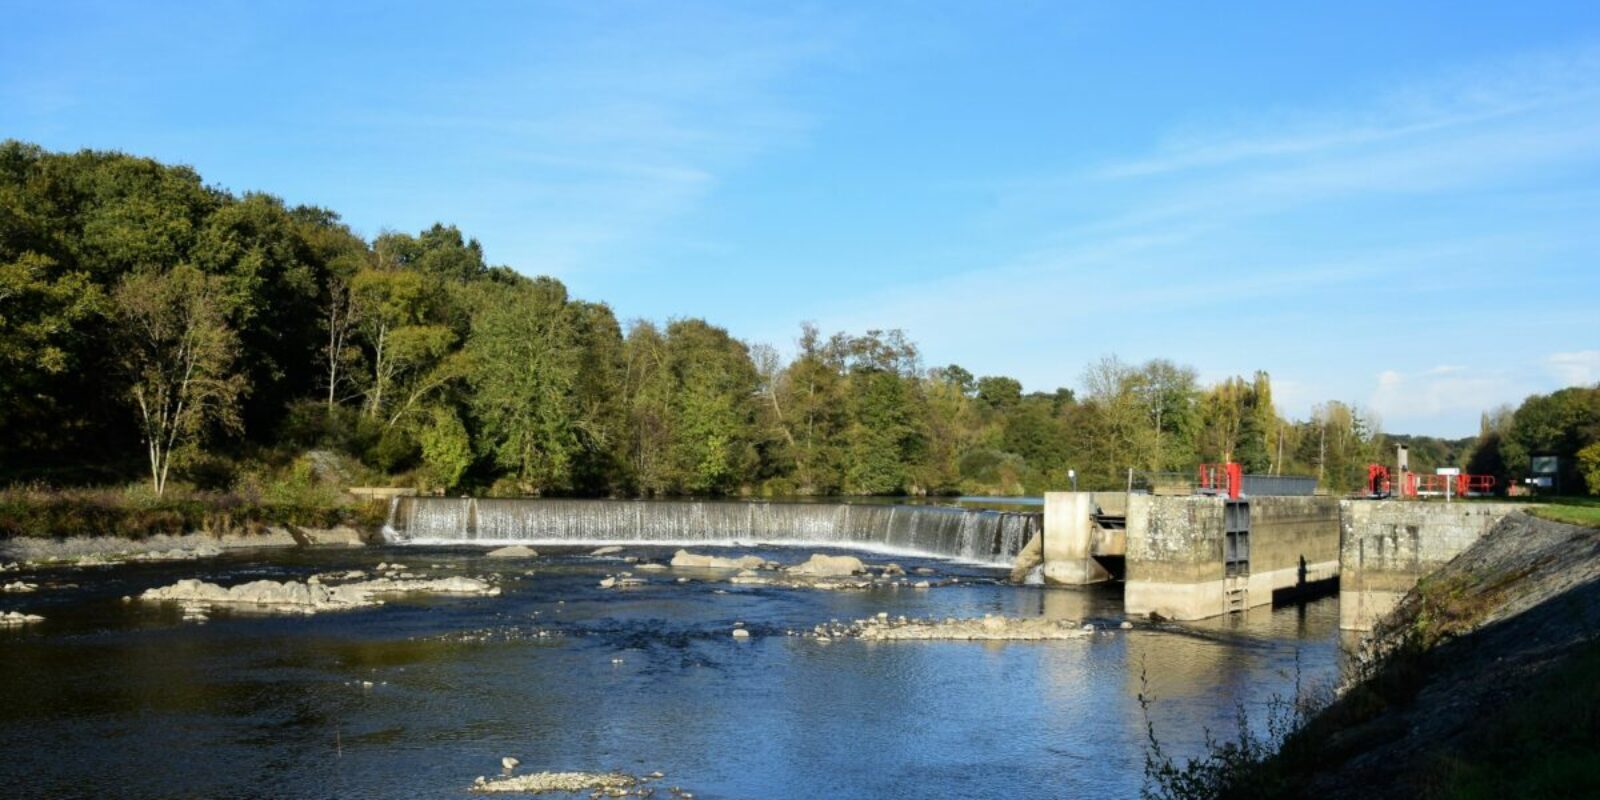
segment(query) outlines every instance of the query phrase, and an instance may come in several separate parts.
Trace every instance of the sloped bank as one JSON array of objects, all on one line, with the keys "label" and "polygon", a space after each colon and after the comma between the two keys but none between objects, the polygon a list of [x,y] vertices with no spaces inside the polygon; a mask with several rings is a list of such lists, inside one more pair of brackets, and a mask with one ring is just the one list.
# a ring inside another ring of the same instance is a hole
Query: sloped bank
[{"label": "sloped bank", "polygon": [[1520,512],[1508,516],[1478,542],[1418,584],[1378,626],[1364,648],[1356,675],[1333,703],[1287,739],[1276,755],[1241,769],[1201,791],[1174,791],[1171,785],[1157,796],[1368,798],[1600,796],[1600,530],[1535,519]]}]

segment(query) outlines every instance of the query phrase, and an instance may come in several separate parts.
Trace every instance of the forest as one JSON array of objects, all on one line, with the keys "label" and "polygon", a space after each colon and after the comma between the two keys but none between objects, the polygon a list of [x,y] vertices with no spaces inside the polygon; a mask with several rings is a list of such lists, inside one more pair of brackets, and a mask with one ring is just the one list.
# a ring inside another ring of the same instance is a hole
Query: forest
[{"label": "forest", "polygon": [[[744,342],[704,318],[620,321],[606,304],[572,297],[560,281],[486,263],[481,245],[449,224],[363,239],[328,209],[287,205],[273,195],[209,187],[193,169],[113,152],[55,153],[10,140],[0,150],[0,484],[54,486],[145,484],[159,496],[172,486],[211,491],[330,468],[344,480],[464,494],[585,496],[914,494],[1020,495],[1067,487],[1073,469],[1081,489],[1122,486],[1129,471],[1190,473],[1198,463],[1234,460],[1253,473],[1315,475],[1331,494],[1357,490],[1369,461],[1392,461],[1393,443],[1372,413],[1332,399],[1301,421],[1278,415],[1266,371],[1202,386],[1193,368],[1161,359],[1129,364],[1113,356],[1061,354],[1090,362],[1076,387],[1027,393],[1016,379],[924,363],[915,343],[899,330],[828,332],[801,323],[791,344]],[[1576,486],[1600,489],[1600,389],[1579,387],[1486,414],[1480,437],[1458,442],[1407,436],[1416,469],[1459,463],[1506,478],[1526,471],[1530,454],[1560,452]]]}]

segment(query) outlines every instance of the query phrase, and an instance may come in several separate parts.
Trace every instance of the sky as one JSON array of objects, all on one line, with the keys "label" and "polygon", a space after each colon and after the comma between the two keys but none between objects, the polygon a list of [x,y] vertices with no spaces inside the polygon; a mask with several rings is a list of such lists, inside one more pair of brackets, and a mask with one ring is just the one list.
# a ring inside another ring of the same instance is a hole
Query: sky
[{"label": "sky", "polygon": [[333,209],[360,234],[420,230],[440,220],[481,241],[490,262],[561,279],[578,298],[607,302],[622,320],[703,317],[744,339],[790,349],[804,320],[828,332],[904,328],[927,363],[1018,377],[1029,391],[1078,386],[1086,365],[1110,354],[1132,363],[1162,357],[1195,367],[1204,381],[1267,370],[1282,414],[1304,419],[1316,403],[1337,399],[1374,411],[1388,432],[1472,436],[1484,409],[1562,387],[1600,381],[1600,3],[1460,3],[855,2],[800,4],[741,2],[97,3],[0,1],[0,134],[56,150],[113,149],[194,166],[210,184]]}]

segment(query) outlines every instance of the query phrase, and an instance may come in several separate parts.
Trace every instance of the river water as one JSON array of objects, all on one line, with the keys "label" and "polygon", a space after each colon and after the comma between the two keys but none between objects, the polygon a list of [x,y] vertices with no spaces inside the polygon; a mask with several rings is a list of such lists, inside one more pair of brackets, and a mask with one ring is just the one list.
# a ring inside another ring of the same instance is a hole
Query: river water
[{"label": "river water", "polygon": [[[1144,685],[1158,733],[1171,753],[1196,754],[1207,728],[1227,734],[1241,706],[1259,723],[1267,699],[1335,680],[1341,659],[1335,599],[1197,623],[1109,631],[1087,640],[1003,643],[818,641],[786,633],[874,614],[968,617],[995,614],[1085,619],[1113,628],[1122,620],[1119,588],[1051,589],[999,585],[1000,570],[939,560],[894,559],[907,567],[930,566],[961,583],[927,590],[826,591],[736,586],[709,579],[679,585],[676,572],[648,573],[650,585],[622,590],[598,588],[598,580],[628,566],[559,547],[530,562],[487,559],[479,548],[413,547],[236,553],[204,561],[43,570],[19,576],[43,584],[36,594],[0,596],[0,608],[44,615],[45,623],[0,632],[0,782],[9,797],[228,798],[464,798],[476,775],[497,775],[502,755],[520,758],[523,771],[616,769],[635,774],[663,771],[662,786],[680,786],[701,798],[933,798],[1137,796],[1142,777],[1146,719],[1136,698]],[[403,598],[378,608],[296,618],[218,611],[205,623],[185,622],[178,608],[119,599],[187,576],[228,584],[264,578],[279,580],[398,561],[428,575],[500,573],[505,591],[500,597]],[[811,550],[741,548],[777,561],[801,561]],[[627,554],[666,561],[670,548],[631,547]],[[747,641],[730,637],[735,621],[754,631]]]}]

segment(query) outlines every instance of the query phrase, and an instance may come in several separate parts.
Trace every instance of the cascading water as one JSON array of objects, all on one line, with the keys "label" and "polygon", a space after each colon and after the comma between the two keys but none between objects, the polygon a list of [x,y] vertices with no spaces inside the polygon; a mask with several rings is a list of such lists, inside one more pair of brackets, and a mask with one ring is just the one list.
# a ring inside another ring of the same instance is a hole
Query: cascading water
[{"label": "cascading water", "polygon": [[402,497],[394,499],[384,534],[392,543],[429,545],[509,543],[557,545],[641,544],[713,546],[757,543],[843,547],[946,558],[1008,566],[1041,523],[1041,514],[920,506],[671,500],[651,501],[553,499],[494,499]]}]

